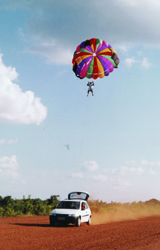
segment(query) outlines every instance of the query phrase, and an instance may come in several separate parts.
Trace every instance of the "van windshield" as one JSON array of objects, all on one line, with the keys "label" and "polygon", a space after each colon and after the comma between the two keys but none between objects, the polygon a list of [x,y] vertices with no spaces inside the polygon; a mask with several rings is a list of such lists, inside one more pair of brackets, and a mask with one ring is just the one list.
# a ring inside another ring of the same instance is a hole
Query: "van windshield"
[{"label": "van windshield", "polygon": [[57,207],[57,209],[79,209],[80,207],[80,202],[76,201],[61,201]]}]

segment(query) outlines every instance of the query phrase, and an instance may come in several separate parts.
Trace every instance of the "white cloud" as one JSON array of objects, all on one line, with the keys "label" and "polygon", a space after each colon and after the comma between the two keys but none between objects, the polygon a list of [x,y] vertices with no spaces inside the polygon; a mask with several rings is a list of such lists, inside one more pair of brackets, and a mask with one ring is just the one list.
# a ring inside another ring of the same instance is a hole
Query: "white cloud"
[{"label": "white cloud", "polygon": [[160,175],[151,169],[148,171],[148,175],[154,176],[158,175]]},{"label": "white cloud", "polygon": [[125,178],[131,176],[141,176],[143,173],[143,177],[147,175],[146,174],[154,176],[160,174],[156,173],[153,169],[150,168],[149,170],[149,167],[156,168],[154,169],[159,170],[160,165],[160,161],[148,161],[145,159],[144,159],[139,162],[139,163],[134,160],[125,162],[128,165],[124,166],[121,166],[116,168],[104,169],[105,172],[114,176],[122,176]]},{"label": "white cloud", "polygon": [[40,99],[39,97],[35,97],[33,92],[31,91],[22,92],[18,84],[13,83],[17,78],[18,77],[18,73],[16,72],[15,68],[5,66],[2,60],[2,56],[0,53],[0,122],[18,123],[29,124],[34,123],[38,125],[46,118],[47,114],[47,108],[42,104]]},{"label": "white cloud", "polygon": [[13,155],[10,157],[5,156],[0,158],[0,178],[5,180],[8,181],[8,178],[11,178],[12,181],[17,181],[17,180],[24,184],[25,184],[25,182],[22,178],[19,172],[18,173],[19,165],[19,164],[17,160],[17,156],[15,155]]},{"label": "white cloud", "polygon": [[24,184],[25,184],[25,182],[22,178],[22,177],[18,171],[19,167],[20,168],[19,164],[17,160],[17,156],[15,155],[10,156],[12,157],[5,156],[0,158],[0,178],[5,180],[7,182],[10,178],[14,183],[14,181],[18,181]]},{"label": "white cloud", "polygon": [[137,164],[138,163],[134,160],[130,160],[132,161],[127,161],[126,164],[129,165],[136,166]]},{"label": "white cloud", "polygon": [[85,169],[90,171],[94,171],[98,169],[99,168],[98,164],[94,161],[86,161],[83,166],[84,166]]},{"label": "white cloud", "polygon": [[[2,3],[1,8],[13,9],[20,8],[29,10],[32,14],[30,19],[28,19],[26,23],[27,27],[27,33],[30,37],[30,44],[34,44],[27,50],[31,52],[39,54],[46,57],[49,62],[59,64],[68,64],[71,62],[71,58],[76,46],[86,39],[91,38],[96,36],[109,42],[115,49],[121,46],[121,49],[125,52],[128,50],[126,45],[135,46],[139,45],[146,46],[160,46],[160,34],[157,30],[157,28],[160,24],[160,2],[156,0],[153,0],[151,5],[150,0],[114,0],[106,2],[106,0],[88,0],[74,1],[76,0],[64,1],[56,0],[52,1],[38,0],[40,1],[24,0],[25,1],[17,0],[7,0]],[[23,30],[19,27],[19,34],[24,39],[25,35]],[[86,22],[88,27],[84,27]],[[146,65],[145,62],[142,64]]]},{"label": "white cloud", "polygon": [[[150,175],[154,176],[159,174],[157,173],[151,169],[148,170],[144,169],[145,165],[148,169],[149,165],[151,167],[160,167],[160,163],[158,160],[157,162],[153,161],[148,161],[144,159],[139,163],[136,163],[136,161],[129,161],[127,162],[127,166],[122,166],[114,169],[110,169],[110,173],[114,175],[123,176],[139,176],[143,174],[144,173],[148,173]],[[139,164],[139,168],[138,166]],[[149,172],[146,172],[147,171]]]},{"label": "white cloud", "polygon": [[117,48],[120,48],[118,49],[125,53],[128,52],[129,48],[127,46],[121,45]]},{"label": "white cloud", "polygon": [[5,157],[0,158],[0,167],[1,171],[2,169],[9,170],[15,170],[19,168],[19,164],[18,164],[16,155],[12,155],[11,157],[3,156]]},{"label": "white cloud", "polygon": [[131,183],[125,180],[123,180],[119,178],[120,179],[116,179],[112,180],[113,185],[113,189],[116,190],[122,191],[127,189],[125,188],[127,188],[132,185],[131,184]]},{"label": "white cloud", "polygon": [[31,46],[28,50],[30,52],[38,54],[43,56],[47,58],[49,63],[61,64],[70,65],[72,60],[73,55],[73,51],[69,50],[71,49],[63,48],[63,46],[59,45],[54,42],[50,42],[52,43],[43,43],[39,45],[37,44]]},{"label": "white cloud", "polygon": [[147,163],[146,162],[145,160],[141,161],[141,162],[139,165],[135,160],[130,160],[132,161],[127,161],[126,164],[128,166],[122,166],[112,169],[110,169],[110,172],[114,175],[124,176],[139,175],[143,174],[145,172],[142,166]]},{"label": "white cloud", "polygon": [[1,147],[4,143],[5,145],[5,139],[0,139],[0,145]]},{"label": "white cloud", "polygon": [[18,142],[18,139],[9,139],[8,142],[10,144],[14,144]]},{"label": "white cloud", "polygon": [[127,175],[141,175],[144,171],[142,167],[134,168],[136,167],[131,167],[123,166],[125,167],[120,167],[119,171],[120,175],[124,175],[122,176]]},{"label": "white cloud", "polygon": [[60,77],[66,74],[67,70],[66,69],[58,72],[57,72],[56,76],[59,77]]},{"label": "white cloud", "polygon": [[72,173],[70,176],[70,177],[75,178],[83,178],[83,174],[81,173]]},{"label": "white cloud", "polygon": [[151,166],[156,166],[160,167],[160,161],[154,162],[156,161],[148,161],[144,159],[143,159],[140,164],[143,166],[148,166],[146,165]]},{"label": "white cloud", "polygon": [[2,146],[4,144],[14,144],[18,142],[18,140],[16,139],[12,139],[6,140],[4,139],[0,139],[0,146]]},{"label": "white cloud", "polygon": [[134,59],[134,57],[130,58],[126,58],[125,60],[125,63],[127,67],[132,67],[133,65],[134,64],[138,62],[138,61]]},{"label": "white cloud", "polygon": [[20,26],[18,29],[18,33],[21,39],[23,40],[25,38],[25,34],[22,28]]},{"label": "white cloud", "polygon": [[127,5],[132,7],[136,6],[134,7],[138,6],[138,4],[139,0],[119,0],[117,1],[121,4]]},{"label": "white cloud", "polygon": [[[51,2],[45,5],[45,1],[39,1],[37,5],[34,1],[30,7],[35,13],[29,21],[28,24],[28,29],[31,35],[35,38],[39,38],[42,44],[46,41],[56,39],[57,43],[61,42],[62,48],[73,48],[73,45],[77,45],[85,39],[93,37],[96,35],[112,44],[117,42],[117,45],[126,43],[135,44],[143,43],[149,45],[153,44],[153,41],[159,45],[160,37],[159,33],[157,33],[157,26],[160,22],[159,11],[160,13],[160,5],[154,0],[151,5],[150,0],[141,1],[137,0],[113,0],[107,3],[107,8],[105,8],[106,4],[106,0],[99,0],[98,2],[94,0],[88,0],[87,2],[84,0],[74,3],[76,2],[73,0],[68,1],[54,1],[54,4]],[[81,17],[85,17],[85,24],[86,22],[90,30],[84,28],[84,23]],[[85,9],[83,7],[85,3]],[[96,20],[95,17],[95,12],[96,14]]]},{"label": "white cloud", "polygon": [[143,60],[141,64],[141,66],[147,69],[151,67],[152,65],[152,63],[149,63],[148,58],[143,58]]},{"label": "white cloud", "polygon": [[92,176],[92,179],[99,182],[104,182],[108,179],[107,176],[106,176],[99,174],[100,175],[96,175]]},{"label": "white cloud", "polygon": [[141,165],[147,165],[148,163],[148,161],[144,159],[141,161]]},{"label": "white cloud", "polygon": [[24,0],[25,3],[30,4],[35,0]]},{"label": "white cloud", "polygon": [[[131,44],[138,44],[140,43],[146,45],[153,46],[153,43],[160,45],[160,35],[157,29],[160,23],[160,2],[157,0],[153,0],[151,5],[151,0],[114,0],[110,1],[102,0],[97,1],[95,0],[88,0],[74,1],[76,0],[64,1],[57,0],[51,1],[41,0],[37,1],[27,0],[22,1],[20,0],[6,0],[1,4],[1,8],[9,8],[16,9],[20,8],[29,10],[32,14],[30,20],[28,20],[27,25],[29,33],[33,38],[40,40],[42,45],[45,41],[49,41],[56,39],[57,43],[62,42],[61,46],[65,49],[77,45],[85,39],[96,36],[108,41],[110,43],[124,44],[125,41]],[[87,22],[86,29],[84,27]]]}]

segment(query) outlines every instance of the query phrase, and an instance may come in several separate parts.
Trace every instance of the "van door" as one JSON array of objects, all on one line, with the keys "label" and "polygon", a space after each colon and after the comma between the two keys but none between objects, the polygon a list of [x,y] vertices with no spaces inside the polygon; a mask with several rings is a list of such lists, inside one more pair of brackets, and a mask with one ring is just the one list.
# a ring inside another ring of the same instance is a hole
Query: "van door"
[{"label": "van door", "polygon": [[88,222],[89,218],[89,209],[86,207],[88,207],[86,203],[84,202],[80,203],[82,204],[81,207],[81,222]]}]

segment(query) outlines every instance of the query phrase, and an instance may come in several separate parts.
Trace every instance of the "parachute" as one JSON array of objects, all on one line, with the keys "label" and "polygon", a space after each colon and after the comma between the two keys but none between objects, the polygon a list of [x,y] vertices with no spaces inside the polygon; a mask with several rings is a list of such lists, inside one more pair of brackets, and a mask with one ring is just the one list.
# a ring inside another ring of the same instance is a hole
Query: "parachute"
[{"label": "parachute", "polygon": [[93,38],[82,42],[76,49],[75,53],[74,51],[72,62],[73,66],[73,70],[76,76],[81,79],[87,77],[88,79],[93,78],[93,79],[102,78],[109,75],[114,69],[114,68],[118,68],[119,60],[117,53],[107,42],[97,38]]}]

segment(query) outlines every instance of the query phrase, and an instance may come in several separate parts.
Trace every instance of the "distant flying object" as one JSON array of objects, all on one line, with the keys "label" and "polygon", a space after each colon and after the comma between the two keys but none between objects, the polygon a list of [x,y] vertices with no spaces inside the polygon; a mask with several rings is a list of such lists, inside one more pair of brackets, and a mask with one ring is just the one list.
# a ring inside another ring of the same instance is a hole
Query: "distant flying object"
[{"label": "distant flying object", "polygon": [[69,145],[65,145],[68,150],[70,150],[70,149]]}]

